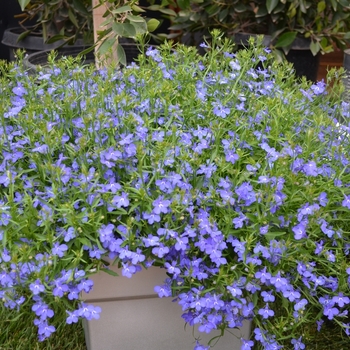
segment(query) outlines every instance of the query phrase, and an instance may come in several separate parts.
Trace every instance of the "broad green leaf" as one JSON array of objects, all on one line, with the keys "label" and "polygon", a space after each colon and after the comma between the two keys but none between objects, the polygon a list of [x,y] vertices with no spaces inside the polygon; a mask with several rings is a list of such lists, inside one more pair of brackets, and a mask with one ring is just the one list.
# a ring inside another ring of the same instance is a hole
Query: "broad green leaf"
[{"label": "broad green leaf", "polygon": [[319,52],[321,48],[319,43],[316,41],[312,41],[310,45],[310,49],[313,55],[316,56],[318,52]]},{"label": "broad green leaf", "polygon": [[117,52],[117,53],[118,63],[119,61],[122,65],[126,65],[127,64],[126,59],[126,55],[124,50],[122,46],[123,45],[118,44],[116,52]]},{"label": "broad green leaf", "polygon": [[278,5],[279,1],[280,0],[267,0],[266,3],[266,7],[269,14],[271,14],[275,7]]},{"label": "broad green leaf", "polygon": [[275,47],[279,48],[286,47],[292,44],[295,39],[297,35],[297,32],[286,32],[279,37],[275,45]]},{"label": "broad green leaf", "polygon": [[223,22],[228,15],[228,9],[226,9],[222,11],[219,13],[219,21],[222,22]]},{"label": "broad green leaf", "polygon": [[137,35],[138,34],[143,34],[147,33],[147,26],[146,22],[138,22],[136,23],[137,22],[133,23],[134,26],[136,30]]},{"label": "broad green leaf", "polygon": [[140,16],[137,16],[129,14],[128,13],[127,18],[130,22],[145,22],[145,19],[144,18]]},{"label": "broad green leaf", "polygon": [[122,37],[124,37],[125,36],[124,27],[122,23],[113,23],[112,25],[112,29],[114,33]]},{"label": "broad green leaf", "polygon": [[82,244],[87,246],[88,247],[92,247],[91,240],[90,242],[87,238],[83,237],[78,237],[78,239]]},{"label": "broad green leaf", "polygon": [[[24,11],[26,7],[30,2],[32,0],[18,0],[20,6],[22,11]],[[11,0],[14,1],[16,0]]]},{"label": "broad green leaf", "polygon": [[334,11],[337,11],[337,0],[330,0],[332,6]]},{"label": "broad green leaf", "polygon": [[317,5],[317,9],[318,13],[322,13],[325,9],[326,8],[326,4],[325,1],[320,1]]},{"label": "broad green leaf", "polygon": [[[235,6],[234,10],[235,12],[240,13],[247,13],[245,12],[249,11],[250,7],[244,4],[240,3],[239,3]],[[259,11],[261,7],[257,10]],[[266,11],[266,8],[265,9]]]},{"label": "broad green leaf", "polygon": [[162,7],[159,5],[150,5],[152,6],[148,6],[147,9],[153,11],[157,11]]},{"label": "broad green leaf", "polygon": [[137,33],[137,29],[136,28],[133,24],[129,23],[113,23],[112,26],[114,33],[122,37],[135,37]]},{"label": "broad green leaf", "polygon": [[176,12],[174,10],[167,8],[163,8],[159,9],[159,12],[175,17],[177,16]]},{"label": "broad green leaf", "polygon": [[153,32],[158,27],[160,23],[161,22],[156,19],[150,19],[147,23],[147,28],[149,32]]},{"label": "broad green leaf", "polygon": [[299,6],[302,13],[306,14],[307,12],[307,6],[305,2],[305,0],[299,0]]},{"label": "broad green leaf", "polygon": [[266,7],[260,6],[258,9],[258,10],[255,16],[258,17],[263,17],[267,15],[267,11]]},{"label": "broad green leaf", "polygon": [[181,10],[182,9],[189,8],[190,6],[190,0],[177,0],[177,4]]},{"label": "broad green leaf", "polygon": [[84,5],[80,0],[73,0],[74,9],[75,7],[79,12],[83,14],[83,15],[90,16],[90,13]]},{"label": "broad green leaf", "polygon": [[130,23],[123,23],[124,31],[125,34],[123,35],[126,37],[135,37],[136,35],[136,29],[134,25]]},{"label": "broad green leaf", "polygon": [[127,6],[123,6],[116,9],[111,12],[114,14],[118,14],[126,12],[131,12],[132,10],[132,8],[130,6],[126,5]]},{"label": "broad green leaf", "polygon": [[346,39],[350,39],[350,32],[347,32],[345,33],[343,38]]},{"label": "broad green leaf", "polygon": [[[221,11],[221,9],[218,5],[214,3],[213,5],[209,6],[206,10],[207,14],[208,12],[209,17],[213,17]],[[196,14],[200,16],[200,14],[198,13]]]},{"label": "broad green leaf", "polygon": [[100,27],[104,27],[107,26],[112,22],[113,18],[111,15],[110,17],[109,17],[104,21],[100,24]]},{"label": "broad green leaf", "polygon": [[100,46],[98,49],[98,52],[102,55],[106,54],[113,46],[115,43],[116,42],[115,38],[109,38],[111,39],[106,39]]}]

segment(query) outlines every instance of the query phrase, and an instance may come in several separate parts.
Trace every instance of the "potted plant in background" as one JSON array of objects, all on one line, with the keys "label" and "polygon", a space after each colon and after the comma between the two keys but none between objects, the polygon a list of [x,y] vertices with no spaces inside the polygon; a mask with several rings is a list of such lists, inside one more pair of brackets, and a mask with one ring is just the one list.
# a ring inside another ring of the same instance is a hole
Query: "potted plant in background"
[{"label": "potted plant in background", "polygon": [[[249,41],[250,49],[233,53],[229,40],[214,31],[211,43],[202,43],[209,51],[201,57],[194,48],[166,43],[158,49],[150,47],[137,63],[121,69],[74,66],[73,59],[57,62],[51,57],[51,68],[31,77],[12,63],[2,74],[1,149],[3,157],[0,170],[0,253],[0,296],[6,307],[23,311],[28,306],[42,342],[62,323],[76,323],[80,317],[90,322],[87,328],[88,343],[107,350],[107,341],[93,340],[115,336],[109,343],[130,342],[134,349],[209,349],[192,338],[183,346],[185,332],[167,328],[164,319],[160,321],[166,332],[152,319],[155,307],[145,315],[147,308],[134,293],[128,301],[125,295],[110,296],[111,289],[124,290],[125,279],[141,277],[141,285],[132,290],[147,289],[143,296],[152,306],[154,299],[149,276],[155,270],[163,273],[165,281],[158,277],[154,291],[169,305],[174,298],[188,328],[195,326],[204,334],[224,335],[217,345],[218,349],[232,349],[232,330],[242,325],[244,320],[255,320],[253,335],[237,333],[241,344],[234,349],[251,349],[255,343],[266,349],[280,349],[283,340],[295,349],[304,349],[301,328],[317,323],[322,332],[322,318],[332,321],[336,331],[349,335],[348,311],[350,303],[349,231],[350,189],[349,104],[342,102],[341,76],[334,74],[333,93],[327,93],[325,83],[312,84],[295,78],[291,65],[278,63],[260,42]],[[145,317],[142,326],[153,331],[139,339],[137,318]],[[110,309],[114,313],[106,319],[123,327],[98,326]],[[102,276],[115,275],[116,267],[121,275],[101,286]],[[91,293],[102,289],[108,294],[106,301]],[[111,308],[112,298],[120,306]]]},{"label": "potted plant in background", "polygon": [[[52,1],[38,0],[18,0],[24,13],[18,16],[22,19],[19,28],[9,28],[4,34],[3,43],[10,47],[10,57],[13,61],[15,49],[24,48],[27,54],[32,55],[25,61],[32,70],[38,64],[46,64],[49,52],[53,49],[58,49],[58,56],[69,55],[76,55],[82,51],[85,55],[96,47],[99,55],[102,56],[113,47],[116,52],[113,60],[124,64],[129,63],[138,55],[139,49],[136,45],[135,38],[154,31],[161,22],[156,19],[143,16],[147,11],[143,9],[155,1],[144,2],[142,7],[138,6],[138,0],[107,1],[103,0]],[[26,21],[36,19],[37,23],[29,27],[25,27]],[[89,60],[93,59],[90,53]]]},{"label": "potted plant in background", "polygon": [[[14,54],[17,49],[25,49],[28,54],[39,51],[50,50],[63,46],[65,44],[84,46],[93,44],[92,4],[90,0],[85,0],[65,1],[61,0],[57,1],[31,0],[19,0],[23,13],[17,16],[19,19],[19,27],[9,28],[4,32],[2,43],[9,47],[10,53],[10,60],[14,60]],[[30,21],[29,27],[25,24]]]},{"label": "potted plant in background", "polygon": [[[311,71],[317,71],[318,59],[318,54],[330,52],[336,47],[343,49],[347,47],[350,37],[350,7],[347,1],[326,0],[322,1],[267,0],[219,1],[202,1],[191,0],[178,2],[179,11],[172,19],[174,24],[171,28],[176,32],[172,36],[181,36],[184,42],[192,44],[199,44],[204,36],[208,36],[209,31],[213,28],[219,28],[229,37],[234,39],[236,43],[246,45],[248,36],[264,33],[266,42],[272,48],[282,49],[275,54],[282,55],[282,51],[287,55],[287,59],[294,64],[300,75],[306,74],[311,80],[316,80],[316,74]],[[308,64],[307,58],[311,60]]]}]

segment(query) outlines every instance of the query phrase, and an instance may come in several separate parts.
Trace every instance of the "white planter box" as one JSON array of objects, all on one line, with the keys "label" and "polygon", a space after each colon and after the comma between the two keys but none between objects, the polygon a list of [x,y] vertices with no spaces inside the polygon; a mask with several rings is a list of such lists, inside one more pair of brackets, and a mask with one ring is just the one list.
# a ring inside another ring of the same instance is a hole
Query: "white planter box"
[{"label": "white planter box", "polygon": [[[131,279],[121,276],[121,272],[116,269],[120,276],[114,277],[104,273],[99,273],[92,278],[95,284],[93,290],[88,294],[83,294],[82,299],[96,306],[100,306],[102,310],[100,319],[85,322],[85,334],[88,350],[193,350],[196,338],[200,339],[201,343],[205,344],[220,332],[212,332],[208,334],[199,332],[191,326],[185,326],[185,321],[181,318],[182,310],[180,306],[170,298],[159,298],[154,291],[154,286],[163,284],[166,277],[165,271],[159,268],[153,267],[149,269],[141,271],[135,275]],[[220,338],[213,350],[241,350],[241,337],[248,340],[250,332],[250,323],[246,322],[242,329],[233,331],[234,335],[226,332],[224,337]]]}]

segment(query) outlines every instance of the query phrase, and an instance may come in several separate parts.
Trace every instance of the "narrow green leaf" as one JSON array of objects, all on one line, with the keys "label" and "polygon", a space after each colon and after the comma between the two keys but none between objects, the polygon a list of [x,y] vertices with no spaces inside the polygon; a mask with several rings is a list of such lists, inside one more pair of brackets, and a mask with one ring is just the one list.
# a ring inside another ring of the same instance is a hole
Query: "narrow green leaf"
[{"label": "narrow green leaf", "polygon": [[285,32],[287,33],[283,33],[278,39],[275,45],[275,47],[280,48],[286,47],[292,44],[295,39],[297,35],[297,32]]},{"label": "narrow green leaf", "polygon": [[133,11],[140,13],[138,12],[142,13],[140,12],[147,12],[141,8],[140,7],[136,5],[132,5],[131,7]]},{"label": "narrow green leaf", "polygon": [[22,11],[24,11],[26,7],[30,2],[32,0],[18,0],[20,6]]},{"label": "narrow green leaf", "polygon": [[124,50],[122,46],[123,45],[118,44],[116,52],[117,52],[117,53],[118,63],[119,61],[122,65],[126,65],[127,64],[126,59],[126,55]]},{"label": "narrow green leaf", "polygon": [[283,231],[283,232],[281,231],[279,232],[269,232],[264,235],[267,239],[274,239],[275,237],[279,237],[287,234],[287,232]]},{"label": "narrow green leaf", "polygon": [[91,45],[93,46],[89,47],[86,49],[80,52],[80,54],[78,55],[83,56],[84,56],[94,50],[96,45]]},{"label": "narrow green leaf", "polygon": [[118,14],[126,12],[131,12],[132,10],[132,8],[130,6],[126,5],[127,6],[123,6],[116,9],[111,12],[114,14]]},{"label": "narrow green leaf", "polygon": [[140,16],[137,16],[129,14],[128,13],[127,18],[130,22],[145,22],[145,19],[144,18]]},{"label": "narrow green leaf", "polygon": [[101,272],[102,271],[112,276],[117,277],[119,276],[117,273],[112,270],[104,268],[101,268]]},{"label": "narrow green leaf", "polygon": [[79,28],[79,25],[76,18],[73,13],[71,9],[69,9],[68,12],[68,16],[70,20],[76,28]]},{"label": "narrow green leaf", "polygon": [[176,12],[173,10],[169,8],[161,8],[163,9],[159,9],[159,12],[175,17],[177,16]]},{"label": "narrow green leaf", "polygon": [[31,30],[28,30],[20,34],[17,40],[17,42],[19,42],[28,36],[31,32]]},{"label": "narrow green leaf", "polygon": [[152,6],[148,6],[147,9],[153,11],[158,11],[160,9],[160,5],[150,5]]},{"label": "narrow green leaf", "polygon": [[59,35],[55,35],[50,38],[45,42],[48,44],[50,44],[60,40],[64,40],[65,38],[65,36],[63,35],[57,34]]},{"label": "narrow green leaf", "polygon": [[266,3],[266,7],[269,14],[271,14],[275,7],[278,5],[279,1],[280,0],[267,0]]},{"label": "narrow green leaf", "polygon": [[100,24],[100,27],[104,27],[108,25],[112,22],[113,18],[111,15],[110,17],[109,17],[104,21]]}]

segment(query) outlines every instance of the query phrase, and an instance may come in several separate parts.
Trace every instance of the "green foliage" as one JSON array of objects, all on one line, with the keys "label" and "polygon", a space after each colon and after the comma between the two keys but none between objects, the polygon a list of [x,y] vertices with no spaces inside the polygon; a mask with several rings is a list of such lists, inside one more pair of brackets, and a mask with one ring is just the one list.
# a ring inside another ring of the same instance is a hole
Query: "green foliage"
[{"label": "green foliage", "polygon": [[[106,11],[103,16],[105,20],[102,25],[108,29],[98,31],[98,37],[95,45],[97,45],[99,54],[103,56],[112,50],[116,51],[117,60],[125,65],[126,63],[125,53],[123,47],[119,43],[119,38],[135,39],[155,30],[159,24],[159,20],[142,17],[144,10],[138,6],[138,0],[116,0],[108,3],[106,7]],[[99,6],[106,6],[106,1],[104,0],[99,0]]]},{"label": "green foliage", "polygon": [[207,36],[211,29],[217,28],[223,31],[230,37],[237,33],[266,34],[271,36],[271,44],[288,52],[295,38],[309,39],[310,48],[315,56],[319,52],[332,52],[334,44],[343,50],[349,42],[350,26],[350,5],[348,1],[340,0],[313,0],[309,1],[301,0],[297,1],[293,0],[227,0],[217,1],[205,0],[203,1],[188,1],[178,3],[180,10],[173,18],[173,24],[171,28],[183,36],[183,40],[193,42],[197,37]]},{"label": "green foliage", "polygon": [[56,324],[57,331],[52,337],[43,342],[39,342],[37,338],[37,329],[33,322],[34,318],[32,313],[28,307],[23,309],[21,313],[19,313],[15,310],[9,310],[0,305],[0,350],[87,350],[85,343],[83,327],[82,322],[72,325]]},{"label": "green foliage", "polygon": [[[323,82],[313,84],[295,78],[291,65],[277,63],[268,49],[251,39],[249,49],[233,54],[230,40],[221,38],[218,31],[213,31],[212,45],[205,44],[206,54],[200,57],[195,48],[166,43],[159,48],[148,48],[145,55],[140,55],[137,64],[118,69],[111,67],[102,70],[78,65],[70,58],[56,63],[51,55],[49,67],[33,76],[28,75],[19,65],[4,66],[0,82],[1,134],[0,210],[1,296],[5,306],[23,311],[30,306],[43,323],[48,322],[58,327],[66,316],[92,317],[72,294],[90,289],[87,278],[92,273],[109,269],[105,262],[108,256],[121,266],[123,276],[131,277],[139,268],[153,265],[167,269],[169,278],[162,287],[165,297],[175,293],[182,301],[199,299],[206,307],[189,303],[183,308],[188,318],[201,325],[223,330],[236,327],[242,319],[254,318],[257,330],[265,334],[260,343],[297,340],[304,328],[324,318],[334,322],[339,332],[347,331],[350,282],[350,136],[350,105],[342,102],[340,76],[333,75],[334,83],[331,94]],[[54,313],[49,320],[42,317],[43,306],[39,302]],[[328,308],[325,299],[333,303],[334,308]]]},{"label": "green foliage", "polygon": [[[25,27],[26,21],[36,17],[37,23],[32,27],[27,29],[20,35],[19,40],[23,39],[30,34],[39,31],[43,36],[44,43],[52,43],[62,39],[65,43],[73,44],[78,38],[83,38],[87,44],[93,44],[93,31],[92,0],[18,0],[21,7],[24,12],[20,24]],[[146,10],[138,6],[138,0],[99,0],[97,7],[103,6],[107,8],[103,16],[105,19],[103,23],[105,30],[100,30],[96,28],[98,36],[95,45],[90,50],[97,45],[100,55],[104,55],[111,50],[116,50],[118,59],[121,63],[125,64],[125,54],[122,46],[118,44],[120,38],[125,38],[134,39],[138,36],[153,32],[158,27],[160,23],[157,19],[145,17],[144,14]],[[164,14],[174,16],[175,12],[167,7],[167,1],[160,5],[154,5],[154,0],[148,0],[149,5],[148,9],[154,11],[159,11]]]},{"label": "green foliage", "polygon": [[92,43],[93,26],[92,15],[92,5],[91,0],[18,0],[22,9],[24,12],[21,16],[21,26],[26,26],[26,21],[36,18],[37,22],[33,27],[26,27],[27,31],[23,34],[22,38],[33,32],[38,32],[42,34],[44,42],[51,43],[60,40],[70,43],[74,43],[78,38],[82,38],[88,43]]}]

